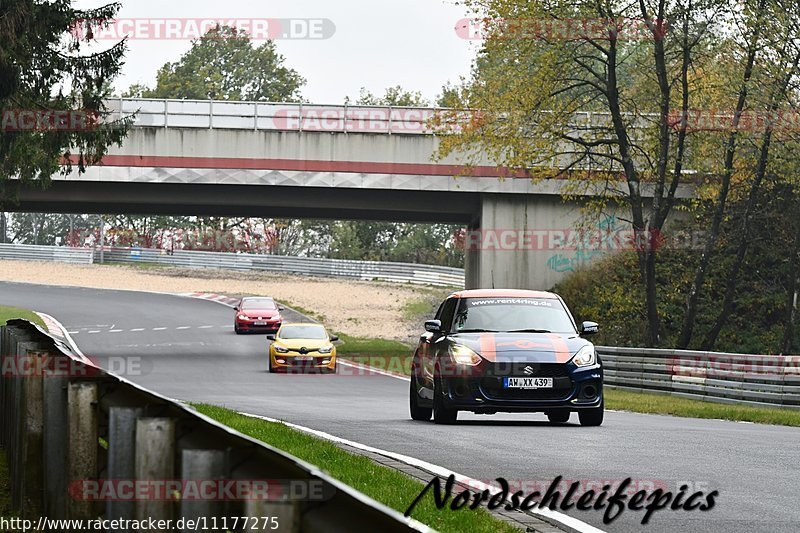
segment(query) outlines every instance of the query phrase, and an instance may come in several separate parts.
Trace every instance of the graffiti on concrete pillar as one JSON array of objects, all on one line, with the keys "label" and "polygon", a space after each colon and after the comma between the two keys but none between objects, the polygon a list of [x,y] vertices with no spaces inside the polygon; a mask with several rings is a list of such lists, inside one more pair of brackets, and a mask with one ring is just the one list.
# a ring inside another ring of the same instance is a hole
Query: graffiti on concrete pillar
[{"label": "graffiti on concrete pillar", "polygon": [[577,245],[551,255],[546,262],[548,268],[558,273],[572,272],[592,261],[596,257],[603,254],[609,248],[607,244],[619,230],[615,216],[606,216],[598,222],[593,230],[588,231],[583,239],[578,240]]}]

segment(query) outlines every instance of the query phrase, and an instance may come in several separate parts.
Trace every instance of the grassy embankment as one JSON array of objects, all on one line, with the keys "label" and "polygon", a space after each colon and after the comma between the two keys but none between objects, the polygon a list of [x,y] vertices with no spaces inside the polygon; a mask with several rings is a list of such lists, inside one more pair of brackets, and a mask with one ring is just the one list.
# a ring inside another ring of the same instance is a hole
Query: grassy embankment
[{"label": "grassy embankment", "polygon": [[[284,450],[301,459],[319,467],[329,475],[358,490],[376,500],[402,513],[423,489],[424,485],[400,472],[377,464],[365,457],[349,453],[330,442],[293,429],[283,424],[265,421],[241,415],[225,408],[203,404],[193,406],[200,412],[247,435]],[[441,532],[518,532],[519,530],[481,510],[472,511],[468,510],[451,511],[448,507],[440,510],[436,509],[432,495],[428,493],[412,512],[412,517]]]}]

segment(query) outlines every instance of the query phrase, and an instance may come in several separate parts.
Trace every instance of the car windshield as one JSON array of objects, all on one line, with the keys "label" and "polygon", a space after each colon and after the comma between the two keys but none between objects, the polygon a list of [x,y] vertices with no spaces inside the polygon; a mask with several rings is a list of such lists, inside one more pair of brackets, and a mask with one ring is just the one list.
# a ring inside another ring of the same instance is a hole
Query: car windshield
[{"label": "car windshield", "polygon": [[244,309],[276,309],[276,306],[274,300],[265,298],[256,298],[254,299],[249,299],[243,300],[242,307]]},{"label": "car windshield", "polygon": [[283,339],[309,339],[318,340],[327,339],[328,337],[326,330],[322,326],[314,325],[289,325],[282,328],[279,336]]},{"label": "car windshield", "polygon": [[466,332],[479,332],[483,331],[506,332],[512,331],[529,332],[576,333],[573,323],[560,301],[556,299],[526,298],[467,298],[460,300],[456,313],[452,329],[453,333]]}]

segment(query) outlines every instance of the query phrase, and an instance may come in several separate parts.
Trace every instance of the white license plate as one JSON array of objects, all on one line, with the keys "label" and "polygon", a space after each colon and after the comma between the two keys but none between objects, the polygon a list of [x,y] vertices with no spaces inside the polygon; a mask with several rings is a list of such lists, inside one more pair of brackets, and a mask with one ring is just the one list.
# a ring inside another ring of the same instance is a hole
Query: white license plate
[{"label": "white license plate", "polygon": [[267,324],[267,322],[263,321],[255,321],[253,324],[256,326],[266,326]]},{"label": "white license plate", "polygon": [[311,356],[297,356],[293,358],[297,361],[312,361],[314,358]]},{"label": "white license plate", "polygon": [[533,377],[507,377],[503,378],[503,388],[533,389],[548,388],[553,388],[553,378]]}]

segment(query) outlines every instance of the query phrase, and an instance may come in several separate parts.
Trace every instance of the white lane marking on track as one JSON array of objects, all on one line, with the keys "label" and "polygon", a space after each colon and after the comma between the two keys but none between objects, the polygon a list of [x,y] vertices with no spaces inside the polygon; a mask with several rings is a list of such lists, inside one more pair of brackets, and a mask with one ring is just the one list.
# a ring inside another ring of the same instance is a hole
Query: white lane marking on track
[{"label": "white lane marking on track", "polygon": [[100,330],[89,330],[88,332],[89,334],[93,334],[100,333]]},{"label": "white lane marking on track", "polygon": [[372,372],[389,377],[402,380],[410,383],[410,377],[402,376],[398,374],[382,370],[377,368],[346,360],[339,359],[338,364],[354,368],[362,369],[367,371]]},{"label": "white lane marking on track", "polygon": [[144,331],[144,328],[134,328],[129,331],[133,332],[137,332]]},{"label": "white lane marking on track", "polygon": [[200,329],[204,329],[213,328],[214,326],[209,325],[205,325],[203,326],[199,326],[196,328]]},{"label": "white lane marking on track", "polygon": [[67,333],[74,335],[74,334],[78,334],[80,332],[78,331],[67,331]]},{"label": "white lane marking on track", "polygon": [[190,326],[181,326],[174,328],[177,330],[182,330],[189,329],[192,327]]},{"label": "white lane marking on track", "polygon": [[[297,430],[314,435],[325,440],[347,445],[361,450],[379,454],[446,478],[451,474],[455,475],[457,481],[479,491],[487,489],[494,493],[501,491],[499,486],[485,483],[455,472],[451,470],[425,461],[401,454],[384,450],[335,436],[328,433],[273,418],[246,413],[239,413],[245,416],[276,423],[280,423]],[[553,511],[548,508],[538,509],[529,510],[532,514],[546,517],[569,527],[580,533],[606,533],[603,531],[582,521],[559,512]]]},{"label": "white lane marking on track", "polygon": [[168,329],[165,327],[155,327],[157,328],[152,328],[153,331],[162,331]]},{"label": "white lane marking on track", "polygon": [[70,347],[73,352],[74,353],[85,362],[87,362],[93,365],[89,359],[82,353],[75,342],[72,338],[70,334],[62,324],[53,317],[44,313],[37,312],[35,313],[44,319],[42,320],[50,320],[59,328],[60,328],[64,335],[64,339]]},{"label": "white lane marking on track", "polygon": [[120,329],[112,329],[108,331],[110,332],[108,333],[114,333],[121,332],[124,330]]}]

